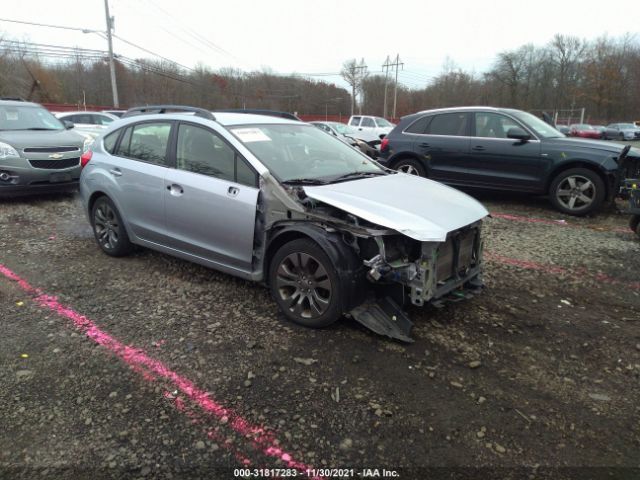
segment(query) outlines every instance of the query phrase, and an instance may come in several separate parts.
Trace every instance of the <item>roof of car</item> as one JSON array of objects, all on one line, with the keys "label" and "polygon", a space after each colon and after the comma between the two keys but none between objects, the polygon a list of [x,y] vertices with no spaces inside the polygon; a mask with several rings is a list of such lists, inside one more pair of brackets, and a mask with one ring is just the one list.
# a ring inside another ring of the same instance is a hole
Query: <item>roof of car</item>
[{"label": "roof of car", "polygon": [[[299,125],[304,124],[303,122],[265,115],[249,114],[243,113],[211,112],[215,117],[215,122],[227,127],[246,125],[269,124],[276,124]],[[117,128],[123,125],[141,121],[158,120],[167,120],[183,118],[201,122],[212,121],[203,117],[194,115],[194,112],[176,112],[158,113],[154,112],[152,113],[138,114],[122,118],[117,124]]]},{"label": "roof of car", "polygon": [[42,107],[41,105],[36,103],[19,100],[8,100],[0,99],[0,105],[11,106],[17,106],[38,107]]},{"label": "roof of car", "polygon": [[485,111],[487,110],[492,111],[507,111],[512,109],[501,108],[486,106],[465,106],[461,107],[451,107],[434,109],[424,110],[416,113],[422,114],[425,113],[450,112],[463,111],[476,111],[480,110]]},{"label": "roof of car", "polygon": [[61,112],[57,112],[56,115],[58,116],[62,116],[80,114],[95,114],[107,116],[112,117],[110,116],[112,115],[107,112],[87,111],[65,111]]}]

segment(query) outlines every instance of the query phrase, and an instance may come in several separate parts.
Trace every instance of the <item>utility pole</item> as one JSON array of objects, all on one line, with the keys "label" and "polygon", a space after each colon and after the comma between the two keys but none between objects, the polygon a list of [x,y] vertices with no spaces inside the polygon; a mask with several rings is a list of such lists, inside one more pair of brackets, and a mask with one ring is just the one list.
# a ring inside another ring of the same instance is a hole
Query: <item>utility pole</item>
[{"label": "utility pole", "polygon": [[388,81],[388,77],[389,69],[391,65],[389,56],[388,55],[385,61],[385,62],[382,66],[383,69],[385,69],[385,79],[384,96],[384,100],[383,117],[386,118],[387,116],[387,99]]},{"label": "utility pole", "polygon": [[396,117],[397,94],[398,78],[398,70],[399,66],[403,66],[405,64],[401,62],[400,63],[400,59],[399,54],[397,54],[395,63],[391,65],[395,65],[396,70],[395,81],[394,94],[393,115],[394,120]]},{"label": "utility pole", "polygon": [[[364,62],[364,60],[362,57],[360,64],[354,68],[357,73],[357,77],[359,77],[358,82],[358,88],[363,94],[362,83],[364,79],[368,75],[367,71],[368,67]],[[362,102],[360,102],[358,106],[359,114],[362,114]],[[355,94],[355,89],[354,92]]]},{"label": "utility pole", "polygon": [[108,47],[110,71],[111,82],[113,99],[113,104],[114,108],[119,108],[119,102],[116,78],[114,58],[113,51],[112,32],[113,28],[113,17],[110,16],[109,9],[108,0],[104,0],[107,29],[106,32],[108,43]]}]

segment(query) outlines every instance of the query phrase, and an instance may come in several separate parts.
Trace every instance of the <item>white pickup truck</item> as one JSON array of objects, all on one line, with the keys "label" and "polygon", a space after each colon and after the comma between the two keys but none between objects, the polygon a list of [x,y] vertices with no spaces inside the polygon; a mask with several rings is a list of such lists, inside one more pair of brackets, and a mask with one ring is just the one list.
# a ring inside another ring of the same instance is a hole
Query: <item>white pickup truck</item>
[{"label": "white pickup truck", "polygon": [[366,142],[372,144],[380,143],[381,139],[393,129],[396,126],[382,117],[362,115],[355,115],[350,117],[348,125],[353,127],[357,130],[357,134],[353,134],[353,136]]}]

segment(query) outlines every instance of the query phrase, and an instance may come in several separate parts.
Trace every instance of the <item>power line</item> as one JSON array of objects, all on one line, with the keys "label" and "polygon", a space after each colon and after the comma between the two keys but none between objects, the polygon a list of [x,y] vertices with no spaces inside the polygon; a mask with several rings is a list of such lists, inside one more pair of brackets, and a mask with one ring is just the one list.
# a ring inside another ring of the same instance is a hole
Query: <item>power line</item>
[{"label": "power line", "polygon": [[50,28],[63,29],[84,32],[82,33],[87,33],[98,32],[97,30],[93,30],[80,28],[76,27],[64,26],[31,22],[4,18],[0,18],[0,21],[14,23],[30,25]]},{"label": "power line", "polygon": [[190,71],[195,72],[195,69],[188,67],[168,58],[153,52],[147,49],[125,39],[117,35],[113,34],[113,37],[127,44],[147,53],[155,56],[161,59],[179,66],[185,69]]}]

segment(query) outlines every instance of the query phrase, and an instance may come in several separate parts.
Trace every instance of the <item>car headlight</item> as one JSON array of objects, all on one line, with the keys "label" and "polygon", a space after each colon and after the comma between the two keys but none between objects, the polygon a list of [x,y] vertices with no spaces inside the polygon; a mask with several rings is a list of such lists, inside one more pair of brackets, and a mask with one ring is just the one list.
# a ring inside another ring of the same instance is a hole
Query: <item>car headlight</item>
[{"label": "car headlight", "polygon": [[5,143],[0,142],[0,158],[5,159],[3,158],[14,157],[19,157],[19,155],[16,149],[10,145]]},{"label": "car headlight", "polygon": [[83,153],[84,153],[91,147],[95,140],[94,137],[88,136],[86,136],[84,141],[83,148]]}]

